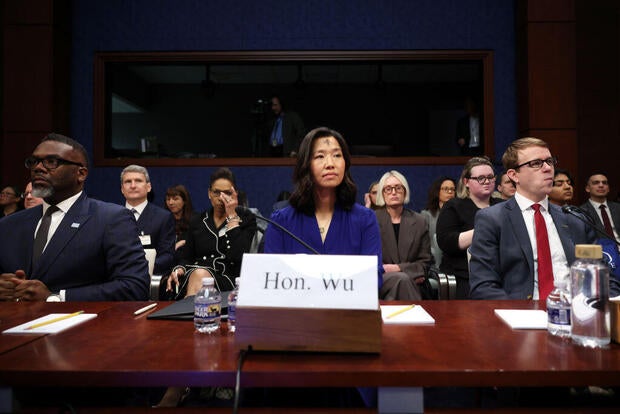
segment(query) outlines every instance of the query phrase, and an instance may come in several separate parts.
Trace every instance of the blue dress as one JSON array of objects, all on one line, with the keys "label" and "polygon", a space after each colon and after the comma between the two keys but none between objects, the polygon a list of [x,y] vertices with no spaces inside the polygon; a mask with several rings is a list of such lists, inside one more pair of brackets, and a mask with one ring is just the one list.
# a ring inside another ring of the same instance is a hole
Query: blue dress
[{"label": "blue dress", "polygon": [[[367,255],[378,256],[378,286],[381,287],[383,270],[382,261],[381,239],[377,219],[373,211],[358,204],[354,204],[351,210],[347,211],[336,205],[334,213],[324,242],[322,241],[317,221],[314,215],[308,216],[289,206],[276,211],[271,215],[271,219],[290,231],[311,246],[321,254],[350,255]],[[269,225],[265,233],[264,252],[286,254],[311,253],[308,249],[275,226]]]}]

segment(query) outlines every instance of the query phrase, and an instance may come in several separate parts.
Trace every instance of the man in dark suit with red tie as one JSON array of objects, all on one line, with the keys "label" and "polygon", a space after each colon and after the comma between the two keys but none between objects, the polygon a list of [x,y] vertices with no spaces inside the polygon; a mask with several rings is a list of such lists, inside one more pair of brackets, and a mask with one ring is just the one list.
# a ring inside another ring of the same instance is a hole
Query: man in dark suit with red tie
[{"label": "man in dark suit with red tie", "polygon": [[[566,277],[571,263],[575,260],[575,244],[594,244],[596,235],[590,227],[573,216],[563,213],[559,206],[549,203],[548,196],[553,185],[555,160],[545,142],[536,138],[522,138],[511,143],[502,158],[506,173],[516,185],[516,195],[511,199],[479,211],[476,215],[470,265],[470,294],[472,299],[531,299],[544,301],[553,286],[554,278]],[[611,296],[620,295],[620,286],[613,280],[610,284]]]},{"label": "man in dark suit with red tie", "polygon": [[44,204],[11,215],[0,221],[0,301],[87,301],[148,300],[150,279],[143,249],[139,242],[137,225],[130,212],[121,206],[89,198],[83,190],[88,173],[88,159],[84,147],[73,139],[57,134],[48,134],[24,163],[30,171],[34,195],[44,199]]},{"label": "man in dark suit with red tie", "polygon": [[581,207],[592,219],[600,228],[605,230],[608,235],[618,241],[620,241],[620,210],[620,204],[607,200],[610,189],[607,177],[603,174],[597,173],[590,176],[585,189],[590,197]]}]

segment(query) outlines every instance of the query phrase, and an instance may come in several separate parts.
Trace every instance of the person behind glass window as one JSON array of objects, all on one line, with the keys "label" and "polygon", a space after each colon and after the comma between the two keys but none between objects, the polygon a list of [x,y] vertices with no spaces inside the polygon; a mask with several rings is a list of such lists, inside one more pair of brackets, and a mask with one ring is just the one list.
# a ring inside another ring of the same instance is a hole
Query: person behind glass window
[{"label": "person behind glass window", "polygon": [[427,219],[429,233],[429,237],[431,241],[431,255],[432,253],[435,268],[439,270],[443,254],[437,243],[436,230],[436,225],[440,210],[447,201],[455,197],[456,191],[456,184],[454,180],[447,176],[442,176],[433,181],[429,189],[428,194],[427,201],[425,209],[420,212]]},{"label": "person behind glass window", "polygon": [[456,299],[465,299],[469,298],[469,276],[467,250],[471,245],[474,232],[474,217],[478,211],[503,200],[490,197],[495,187],[496,176],[491,161],[486,157],[473,157],[465,165],[457,185],[456,197],[445,203],[439,215],[437,223],[437,242],[443,253],[440,270],[444,273],[456,276],[457,288]]},{"label": "person behind glass window", "polygon": [[271,96],[271,109],[273,114],[273,118],[268,125],[268,139],[269,155],[273,157],[294,157],[297,153],[299,144],[305,132],[305,128],[302,118],[295,112],[286,107],[284,100],[281,96]]},{"label": "person behind glass window", "polygon": [[380,290],[380,298],[386,300],[422,300],[420,286],[425,280],[431,261],[430,241],[426,219],[422,215],[404,207],[410,200],[410,188],[406,179],[400,172],[394,170],[384,173],[378,184],[377,205],[382,208],[375,210],[381,234],[383,265],[383,284]]},{"label": "person behind glass window", "polygon": [[573,184],[571,176],[567,170],[559,169],[555,169],[554,175],[553,186],[549,195],[549,201],[554,204],[560,206],[570,204],[573,197]]}]

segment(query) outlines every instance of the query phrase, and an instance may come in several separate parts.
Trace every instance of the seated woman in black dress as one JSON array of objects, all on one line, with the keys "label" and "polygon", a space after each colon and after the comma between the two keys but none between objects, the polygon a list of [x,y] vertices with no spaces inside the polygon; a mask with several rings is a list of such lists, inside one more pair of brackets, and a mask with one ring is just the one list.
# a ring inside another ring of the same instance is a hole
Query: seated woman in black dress
[{"label": "seated woman in black dress", "polygon": [[191,220],[187,234],[186,243],[182,251],[179,263],[173,270],[165,282],[166,287],[168,292],[179,290],[175,295],[177,299],[186,296],[194,295],[201,287],[202,277],[214,277],[216,288],[221,291],[231,291],[235,285],[235,279],[239,276],[243,253],[248,252],[257,229],[255,217],[249,213],[238,213],[234,210],[238,205],[237,191],[234,176],[229,168],[220,168],[211,175],[209,190],[209,198],[213,207]]}]

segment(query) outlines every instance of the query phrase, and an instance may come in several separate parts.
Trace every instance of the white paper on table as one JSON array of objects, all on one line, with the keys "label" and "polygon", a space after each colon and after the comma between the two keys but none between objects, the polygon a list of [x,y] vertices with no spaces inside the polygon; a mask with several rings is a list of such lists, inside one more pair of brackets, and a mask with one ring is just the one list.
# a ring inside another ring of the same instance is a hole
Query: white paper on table
[{"label": "white paper on table", "polygon": [[88,314],[84,313],[39,327],[32,329],[27,328],[31,326],[48,320],[67,315],[67,313],[53,313],[6,330],[1,333],[6,334],[50,334],[57,333],[82,323],[94,318],[98,315],[96,314]]},{"label": "white paper on table", "polygon": [[495,309],[495,314],[512,328],[515,329],[547,329],[547,313],[542,310],[505,309]]},{"label": "white paper on table", "polygon": [[411,305],[380,305],[383,322],[387,324],[434,324],[435,322],[434,318],[420,305],[416,305],[412,308],[392,317],[388,318],[388,316],[405,308],[407,308]]}]

